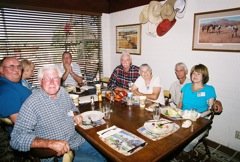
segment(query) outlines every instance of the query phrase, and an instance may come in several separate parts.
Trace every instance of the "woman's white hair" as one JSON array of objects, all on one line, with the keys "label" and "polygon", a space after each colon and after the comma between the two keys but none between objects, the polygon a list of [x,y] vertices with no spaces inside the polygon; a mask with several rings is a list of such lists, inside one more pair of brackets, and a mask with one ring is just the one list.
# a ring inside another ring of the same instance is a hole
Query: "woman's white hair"
[{"label": "woman's white hair", "polygon": [[52,64],[48,64],[46,65],[42,66],[44,67],[39,68],[38,73],[38,79],[39,81],[43,79],[43,73],[46,71],[52,71],[56,70],[57,73],[59,78],[62,78],[63,73],[61,71],[58,65]]}]

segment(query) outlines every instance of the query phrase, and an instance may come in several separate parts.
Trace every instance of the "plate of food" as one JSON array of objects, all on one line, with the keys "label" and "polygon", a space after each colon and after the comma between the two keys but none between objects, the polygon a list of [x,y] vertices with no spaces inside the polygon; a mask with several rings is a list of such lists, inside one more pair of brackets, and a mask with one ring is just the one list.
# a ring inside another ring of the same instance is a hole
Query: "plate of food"
[{"label": "plate of food", "polygon": [[158,104],[160,103],[154,103],[145,108],[147,111],[153,112],[153,108],[160,105]]},{"label": "plate of food", "polygon": [[[127,93],[124,91],[114,90],[115,95],[114,96],[114,100],[116,101],[120,101],[127,96]],[[106,98],[108,98],[110,101],[111,95],[112,92],[109,92],[105,94]]]},{"label": "plate of food", "polygon": [[[83,122],[91,122],[92,119],[93,122],[95,122],[102,119],[104,116],[104,114],[102,112],[98,111],[88,111],[81,113],[83,120]],[[91,120],[89,119],[91,118]]]},{"label": "plate of food", "polygon": [[168,133],[172,131],[174,127],[174,123],[167,123],[165,124],[163,123],[167,121],[148,121],[144,123],[144,128],[148,131],[152,133],[159,134],[164,134]]},{"label": "plate of food", "polygon": [[163,109],[162,107],[161,113],[166,116],[172,118],[181,118],[182,116],[182,110],[177,108],[168,107],[164,107]]}]

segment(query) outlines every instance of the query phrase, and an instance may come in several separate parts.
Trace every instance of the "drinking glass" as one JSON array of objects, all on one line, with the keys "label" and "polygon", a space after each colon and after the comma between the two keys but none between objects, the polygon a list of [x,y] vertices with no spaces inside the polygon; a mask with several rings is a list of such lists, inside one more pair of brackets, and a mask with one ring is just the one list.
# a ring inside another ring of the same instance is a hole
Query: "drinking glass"
[{"label": "drinking glass", "polygon": [[146,103],[146,98],[147,100],[146,96],[140,96],[139,99],[139,103],[141,108],[144,108]]},{"label": "drinking glass", "polygon": [[103,107],[104,119],[109,120],[110,118],[110,107],[107,105],[106,105]]},{"label": "drinking glass", "polygon": [[160,119],[160,115],[161,111],[160,107],[154,107],[153,110],[153,119],[155,120],[159,120]]}]

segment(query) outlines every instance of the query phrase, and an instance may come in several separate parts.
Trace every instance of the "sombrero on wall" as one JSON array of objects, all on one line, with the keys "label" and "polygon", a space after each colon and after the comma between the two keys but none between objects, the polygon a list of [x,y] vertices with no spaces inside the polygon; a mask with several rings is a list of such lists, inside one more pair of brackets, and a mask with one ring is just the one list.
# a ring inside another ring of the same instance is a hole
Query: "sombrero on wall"
[{"label": "sombrero on wall", "polygon": [[169,19],[164,19],[157,27],[156,31],[158,36],[162,36],[168,32],[176,22],[176,21],[175,17],[171,22]]},{"label": "sombrero on wall", "polygon": [[162,4],[160,2],[156,1],[152,1],[149,3],[148,12],[148,18],[149,22],[157,24],[161,22],[162,20],[161,14],[162,8]]},{"label": "sombrero on wall", "polygon": [[174,9],[174,5],[176,1],[177,0],[167,0],[163,5],[162,9],[161,14],[162,19],[169,19],[171,21],[175,18],[176,14],[175,10]]}]

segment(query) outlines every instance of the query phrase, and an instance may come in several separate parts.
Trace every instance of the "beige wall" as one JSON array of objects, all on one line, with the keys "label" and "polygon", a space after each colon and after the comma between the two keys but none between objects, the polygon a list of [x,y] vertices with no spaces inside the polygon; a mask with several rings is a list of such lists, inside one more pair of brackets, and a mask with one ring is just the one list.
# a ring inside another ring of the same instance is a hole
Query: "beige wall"
[{"label": "beige wall", "polygon": [[[194,65],[200,63],[204,64],[209,68],[210,78],[209,84],[214,86],[216,90],[218,99],[222,101],[224,108],[223,114],[215,117],[213,127],[210,133],[209,139],[217,142],[234,149],[240,151],[240,140],[235,139],[235,132],[236,130],[240,131],[240,122],[239,118],[240,114],[240,53],[228,52],[192,51],[192,40],[194,13],[204,12],[218,10],[240,7],[240,0],[188,0],[187,10],[183,19],[178,19],[175,25],[167,34],[162,37],[150,37],[146,35],[147,25],[142,25],[142,54],[139,56],[133,55],[133,63],[136,65],[140,65],[143,63],[148,63],[153,69],[153,73],[160,76],[164,89],[169,89],[172,82],[176,80],[174,72],[174,67],[175,63],[182,61],[186,63],[189,69]],[[102,18],[103,20],[103,46],[104,68],[104,76],[110,76],[111,72],[119,63],[120,54],[116,54],[115,28],[118,25],[134,24],[139,23],[139,15],[144,6],[139,7],[110,14],[104,14]]]}]

